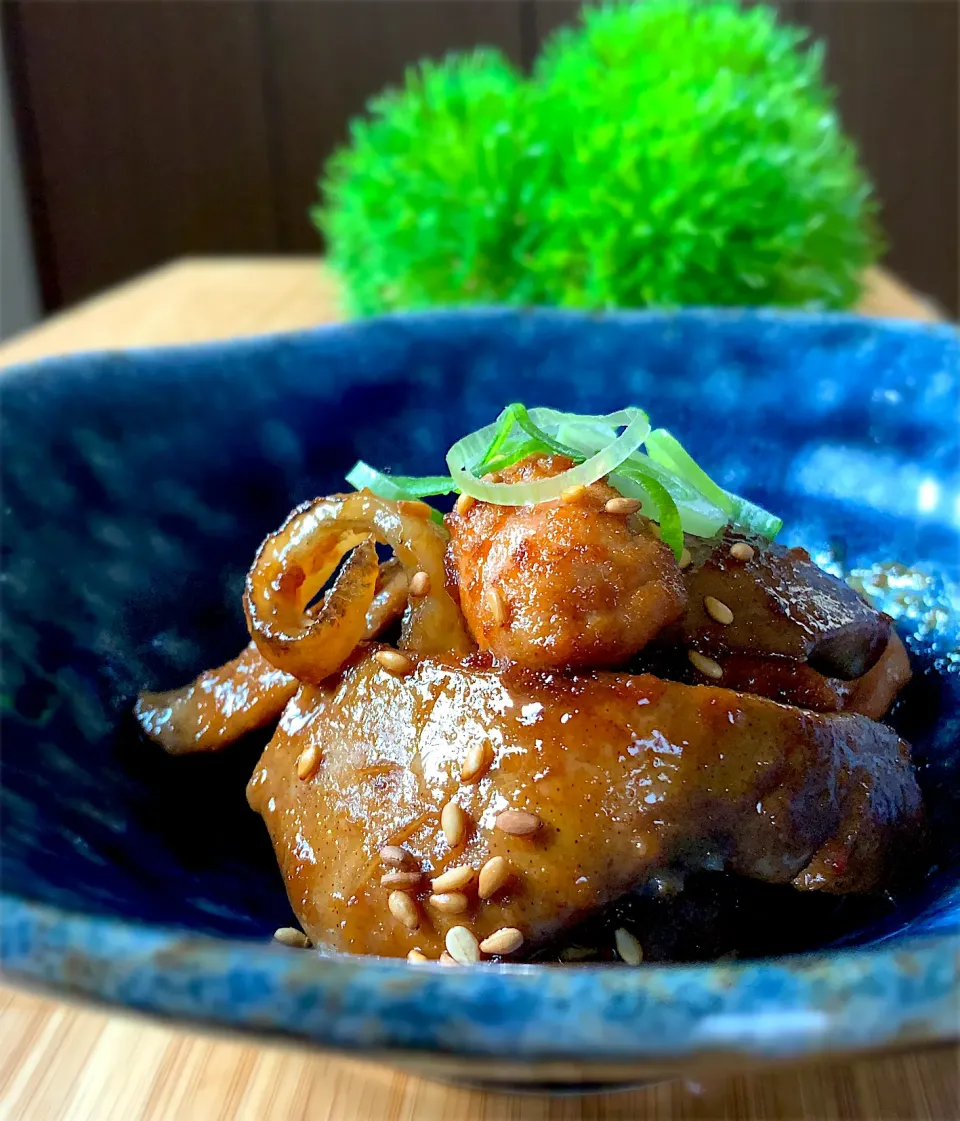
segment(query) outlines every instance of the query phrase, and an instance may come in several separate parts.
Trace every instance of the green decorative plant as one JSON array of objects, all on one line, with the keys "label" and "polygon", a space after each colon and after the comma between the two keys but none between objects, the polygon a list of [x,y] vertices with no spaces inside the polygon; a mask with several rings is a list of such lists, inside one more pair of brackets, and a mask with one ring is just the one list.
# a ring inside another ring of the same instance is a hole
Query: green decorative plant
[{"label": "green decorative plant", "polygon": [[349,142],[331,158],[320,185],[324,201],[313,213],[354,314],[472,303],[538,304],[587,308],[698,305],[788,305],[849,306],[859,294],[862,270],[878,256],[880,244],[870,186],[836,117],[832,94],[823,81],[822,52],[800,29],[779,25],[768,7],[742,8],[731,0],[647,0],[633,5],[587,9],[581,26],[554,35],[527,80],[495,51],[481,51],[411,68],[402,88],[379,95],[352,125]]}]

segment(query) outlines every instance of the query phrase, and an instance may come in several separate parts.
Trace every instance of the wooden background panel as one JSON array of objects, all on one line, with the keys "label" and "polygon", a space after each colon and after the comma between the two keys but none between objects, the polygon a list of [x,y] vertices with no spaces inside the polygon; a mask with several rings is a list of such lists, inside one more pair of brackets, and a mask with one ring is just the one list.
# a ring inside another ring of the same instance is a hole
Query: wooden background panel
[{"label": "wooden background panel", "polygon": [[[960,161],[960,79],[958,64],[960,36],[960,4],[955,0],[772,0],[786,19],[808,27],[827,44],[826,75],[837,90],[843,124],[856,141],[882,204],[881,220],[890,246],[884,262],[920,291],[932,295],[953,314],[960,313],[960,249],[958,168]],[[535,39],[539,43],[558,27],[574,20],[581,6],[576,0],[534,0]]]},{"label": "wooden background panel", "polygon": [[277,241],[264,104],[257,9],[252,3],[62,2],[4,3],[19,114],[46,307],[70,302],[164,260],[188,252],[269,251]]},{"label": "wooden background panel", "polygon": [[922,291],[931,293],[956,314],[960,311],[960,245],[958,165],[960,161],[960,47],[960,4],[955,0],[866,0],[838,2],[795,0],[786,6],[791,17],[808,26],[827,43],[827,74],[838,91],[841,117],[860,147],[863,161],[873,177],[882,206],[881,220],[889,242],[886,263]]},{"label": "wooden background panel", "polygon": [[[562,0],[236,0],[221,3],[176,0],[19,0],[2,4],[41,277],[48,311],[177,255],[224,252],[314,252],[320,241],[308,218],[321,166],[371,94],[400,79],[406,64],[479,44],[494,45],[527,66],[544,36],[576,15],[578,4]],[[845,124],[861,145],[884,207],[884,223],[892,246],[888,260],[912,284],[958,312],[958,6],[955,0],[780,0],[783,11],[827,38],[829,75],[838,87]]]},{"label": "wooden background panel", "polygon": [[316,251],[319,237],[309,220],[307,211],[317,200],[316,182],[324,159],[346,138],[348,120],[361,111],[369,98],[387,86],[401,82],[405,67],[423,57],[439,58],[450,51],[485,45],[499,48],[518,65],[522,62],[520,0],[330,0],[320,3],[304,3],[297,0],[262,3],[268,111],[274,160],[274,189],[279,211],[279,251],[284,252]]},{"label": "wooden background panel", "polygon": [[574,22],[582,5],[578,0],[533,0],[533,23],[535,46],[538,47],[549,34],[561,26]]}]

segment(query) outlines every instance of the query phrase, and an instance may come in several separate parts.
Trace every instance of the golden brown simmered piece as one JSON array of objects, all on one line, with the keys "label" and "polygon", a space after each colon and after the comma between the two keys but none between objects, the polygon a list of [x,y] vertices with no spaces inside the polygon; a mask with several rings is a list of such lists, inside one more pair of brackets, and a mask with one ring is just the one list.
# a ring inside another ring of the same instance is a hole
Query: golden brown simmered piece
[{"label": "golden brown simmered piece", "polygon": [[[144,733],[172,755],[220,750],[246,734],[276,721],[300,683],[296,678],[274,667],[252,641],[238,657],[222,666],[205,671],[187,686],[163,692],[143,692],[135,703],[134,714]],[[374,597],[365,617],[365,637],[373,638],[399,618],[408,601],[408,580],[402,565],[395,558],[380,565]]]},{"label": "golden brown simmered piece", "polygon": [[[717,685],[819,712],[854,712],[876,719],[882,718],[912,676],[906,648],[893,630],[880,658],[867,673],[851,681],[825,676],[808,664],[778,657],[747,654],[721,655],[715,659],[719,676],[710,680]],[[662,646],[648,647],[632,667],[636,671],[692,684],[702,684],[706,679],[704,673],[692,666],[685,648]]]},{"label": "golden brown simmered piece", "polygon": [[[387,673],[368,653],[322,687],[303,687],[288,707],[248,786],[248,800],[268,826],[294,910],[312,940],[342,951],[400,956],[415,948],[436,959],[451,926],[464,925],[481,941],[503,927],[520,931],[529,950],[669,865],[694,868],[721,860],[730,870],[760,879],[835,892],[870,890],[906,855],[920,816],[920,797],[906,747],[890,729],[859,716],[814,714],[724,689],[668,683],[648,675],[499,673],[423,659],[407,675]],[[497,857],[510,878],[480,899],[477,876]],[[461,886],[431,892],[431,877],[467,866],[449,879]],[[386,866],[378,854],[384,846],[401,846],[410,856]]]},{"label": "golden brown simmered piece", "polygon": [[[826,675],[848,680],[861,676],[875,663],[887,644],[892,620],[870,606],[847,584],[817,567],[803,548],[787,548],[730,530],[708,539],[687,537],[693,563],[683,572],[688,601],[682,620],[662,637],[713,657],[728,654],[769,655],[808,663]],[[708,611],[708,596],[729,608],[733,618],[729,623],[718,622]],[[749,543],[754,554],[745,561],[730,552],[737,543]]]},{"label": "golden brown simmered piece", "polygon": [[912,678],[912,672],[907,651],[902,641],[895,631],[891,631],[890,638],[882,655],[868,672],[855,680],[845,683],[848,691],[843,706],[844,711],[860,713],[875,720],[881,719],[887,712],[900,692]]},{"label": "golden brown simmered piece", "polygon": [[172,754],[219,750],[250,732],[276,720],[298,687],[299,681],[265,661],[252,641],[235,660],[201,674],[189,686],[164,692],[143,692],[135,703],[135,715],[144,732]]},{"label": "golden brown simmered piece", "polygon": [[718,660],[724,675],[718,682],[726,687],[821,712],[854,712],[876,719],[882,718],[911,677],[909,660],[902,642],[896,632],[892,632],[880,658],[867,673],[851,681],[826,677],[808,665],[777,658],[746,655],[729,655]]},{"label": "golden brown simmered piece", "polygon": [[[570,500],[514,508],[478,503],[445,518],[450,534],[449,567],[456,578],[462,609],[478,645],[499,660],[539,669],[618,665],[641,648],[683,611],[684,595],[680,572],[672,551],[655,536],[648,519],[641,515],[607,512],[607,502],[624,503],[619,493],[600,481],[569,496]],[[573,465],[560,456],[532,456],[494,477],[497,482],[517,482],[549,477]]]},{"label": "golden brown simmered piece", "polygon": [[[244,609],[251,637],[267,660],[301,680],[318,683],[340,668],[368,628],[366,618],[373,608],[379,574],[375,544],[389,545],[411,583],[415,575],[426,577],[428,590],[409,599],[398,643],[429,656],[451,653],[460,656],[474,649],[457,603],[445,586],[446,533],[430,518],[430,507],[421,502],[390,502],[365,490],[313,499],[295,507],[282,526],[263,541],[245,582]],[[309,605],[332,577],[334,581],[315,607]],[[349,554],[349,558],[337,574],[338,564]]]}]

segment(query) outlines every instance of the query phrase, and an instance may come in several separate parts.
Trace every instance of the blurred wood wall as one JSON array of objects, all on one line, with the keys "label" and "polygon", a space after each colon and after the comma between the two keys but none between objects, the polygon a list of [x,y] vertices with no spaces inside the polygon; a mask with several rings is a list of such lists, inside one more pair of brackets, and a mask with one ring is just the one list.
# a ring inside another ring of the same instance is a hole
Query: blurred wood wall
[{"label": "blurred wood wall", "polygon": [[[400,77],[405,66],[420,57],[483,43],[496,45],[527,67],[545,34],[575,17],[578,4],[561,0],[241,0],[218,3],[184,0],[9,0],[2,5],[20,147],[31,203],[31,223],[46,309],[55,309],[160,262],[183,254],[315,252],[320,246],[307,216],[320,166],[369,96]],[[882,201],[891,267],[954,313],[958,313],[958,10],[957,0],[781,0],[785,17],[809,26],[828,43],[828,75],[837,88],[844,122],[859,144]]]}]

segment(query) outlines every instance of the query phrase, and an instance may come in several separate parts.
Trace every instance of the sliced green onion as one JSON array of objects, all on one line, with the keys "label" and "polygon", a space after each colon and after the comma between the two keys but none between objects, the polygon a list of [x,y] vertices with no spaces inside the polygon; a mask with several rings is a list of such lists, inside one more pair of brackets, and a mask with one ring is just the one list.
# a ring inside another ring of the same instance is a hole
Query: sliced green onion
[{"label": "sliced green onion", "polygon": [[[357,490],[367,489],[378,496],[391,501],[418,500],[428,497],[452,493],[454,489],[453,480],[448,476],[391,476],[377,470],[363,461],[358,461],[346,476],[346,481]],[[430,519],[437,524],[443,525],[443,516],[440,511],[431,508]]]},{"label": "sliced green onion", "polygon": [[706,499],[724,512],[733,524],[753,531],[773,541],[783,524],[782,520],[756,504],[724,490],[698,465],[675,437],[663,428],[651,433],[646,442],[646,448],[652,458],[695,487]]},{"label": "sliced green onion", "polygon": [[502,471],[530,455],[544,450],[540,441],[533,439],[513,441],[506,446],[501,454],[488,463],[484,464],[484,473]]},{"label": "sliced green onion", "polygon": [[696,462],[673,435],[664,429],[658,429],[650,433],[645,443],[646,449],[651,459],[664,466],[696,488],[705,498],[730,516],[734,514],[734,504],[729,496]]},{"label": "sliced green onion", "polygon": [[734,505],[733,524],[750,530],[772,541],[776,538],[783,525],[783,520],[759,506],[747,500],[734,495],[729,495]]},{"label": "sliced green onion", "polygon": [[481,475],[491,470],[491,465],[504,450],[515,423],[513,408],[511,404],[503,409],[494,423],[494,434],[483,456],[474,468],[474,474]]},{"label": "sliced green onion", "polygon": [[629,460],[619,467],[617,478],[630,480],[639,484],[648,495],[657,509],[662,541],[671,547],[678,561],[684,548],[683,535],[684,531],[678,506],[670,492],[653,474],[637,467]]},{"label": "sliced green onion", "polygon": [[[521,403],[514,403],[505,408],[495,422],[496,431],[482,459],[472,470],[477,476],[509,466],[530,454],[538,451],[563,455],[579,463],[586,457],[549,434],[536,424],[525,406]],[[530,438],[526,441],[508,443],[515,425]],[[617,437],[614,429],[610,439]]]},{"label": "sliced green onion", "polygon": [[[553,438],[537,425],[526,408],[521,404],[513,404],[513,409],[517,425],[533,439],[542,442],[546,448],[555,454],[561,455],[572,459],[576,462],[580,462],[586,457],[582,455],[575,449]],[[616,436],[615,428],[612,435]]]},{"label": "sliced green onion", "polygon": [[[639,498],[648,513],[656,509],[662,537],[679,553],[682,549],[682,532],[708,537],[713,535],[727,523],[729,518],[726,512],[706,499],[699,490],[667,468],[640,452],[634,452],[608,481],[625,496]],[[558,437],[589,454],[610,438],[611,428],[590,418],[575,418],[558,427]],[[680,534],[673,529],[674,524],[681,528]],[[661,489],[653,493],[657,483]]]},{"label": "sliced green onion", "polygon": [[[731,522],[773,540],[782,527],[782,520],[753,503],[721,488],[699,465],[673,435],[664,429],[650,430],[647,415],[634,406],[606,415],[571,414],[544,407],[529,409],[516,402],[503,409],[496,421],[458,440],[446,454],[451,476],[391,476],[358,461],[346,479],[359,490],[364,487],[389,500],[415,500],[456,491],[499,505],[528,505],[557,499],[567,487],[590,484],[605,476],[621,494],[639,499],[660,523],[662,537],[680,556],[684,532],[708,538]],[[484,482],[480,476],[505,469],[536,452],[560,454],[574,460],[574,467],[550,479],[512,484]]]},{"label": "sliced green onion", "polygon": [[366,489],[387,500],[415,500],[433,496],[450,494],[456,489],[453,480],[450,476],[424,476],[420,477],[388,475],[372,467],[363,461],[358,461],[346,476],[346,481],[357,490]]},{"label": "sliced green onion", "polygon": [[603,422],[587,418],[579,418],[575,416],[557,425],[557,438],[585,455],[594,454],[596,450],[616,438],[616,430]]},{"label": "sliced green onion", "polygon": [[649,480],[636,470],[631,470],[628,462],[608,477],[608,483],[622,495],[639,500],[644,515],[654,521],[660,522],[660,510],[665,509],[669,510],[671,501],[681,520],[681,528],[684,533],[693,533],[698,536],[710,536],[717,530],[711,527],[726,525],[726,518],[722,513],[718,523],[692,515],[690,510],[673,492],[674,488],[661,485],[670,502],[665,501],[661,496],[659,502],[654,496],[654,491],[659,480],[655,479]]},{"label": "sliced green onion", "polygon": [[[480,500],[503,505],[522,505],[535,504],[559,498],[564,489],[577,485],[589,485],[615,470],[643,441],[649,432],[649,422],[645,414],[637,408],[628,408],[598,419],[614,428],[625,427],[622,433],[585,461],[551,478],[527,483],[487,483],[477,478],[470,469],[471,464],[482,462],[498,430],[496,423],[470,434],[453,445],[447,454],[447,463],[457,489]],[[536,428],[557,427],[560,422],[571,419],[569,415],[550,409],[534,409],[527,415]]]},{"label": "sliced green onion", "polygon": [[729,515],[711,503],[694,487],[639,451],[629,458],[610,483],[629,496],[644,500],[644,494],[633,492],[642,485],[635,480],[624,480],[626,487],[633,488],[629,492],[620,485],[626,468],[634,468],[642,474],[656,479],[670,494],[679,509],[684,532],[703,537],[713,536],[730,521]]}]

